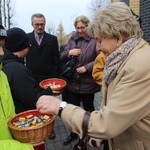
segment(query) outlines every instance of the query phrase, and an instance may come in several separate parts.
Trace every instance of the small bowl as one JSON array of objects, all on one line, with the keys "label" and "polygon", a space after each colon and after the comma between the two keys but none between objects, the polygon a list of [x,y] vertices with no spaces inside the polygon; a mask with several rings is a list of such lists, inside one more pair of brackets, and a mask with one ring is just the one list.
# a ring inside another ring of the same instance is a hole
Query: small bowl
[{"label": "small bowl", "polygon": [[20,127],[20,128],[13,125],[13,123],[17,121],[20,117],[25,117],[30,115],[37,116],[43,116],[46,114],[42,114],[36,110],[30,110],[28,111],[27,111],[20,113],[16,115],[8,121],[8,126],[11,132],[15,139],[21,142],[26,143],[30,143],[34,144],[42,142],[48,139],[48,138],[51,134],[54,128],[55,118],[55,117],[51,115],[46,115],[50,117],[50,119],[46,122],[41,125],[39,125],[31,127]]},{"label": "small bowl", "polygon": [[58,93],[58,94],[62,93],[62,92],[66,86],[67,84],[65,80],[58,78],[49,78],[51,79],[46,79],[40,82],[39,85],[41,88],[45,89],[49,87],[52,89],[53,93]]}]

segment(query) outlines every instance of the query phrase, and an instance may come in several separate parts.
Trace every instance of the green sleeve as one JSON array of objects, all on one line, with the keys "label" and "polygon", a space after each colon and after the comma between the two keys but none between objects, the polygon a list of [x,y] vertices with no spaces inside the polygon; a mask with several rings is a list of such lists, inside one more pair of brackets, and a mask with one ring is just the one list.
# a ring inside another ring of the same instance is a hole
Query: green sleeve
[{"label": "green sleeve", "polygon": [[11,139],[7,139],[5,140],[0,140],[0,149],[5,150],[34,150],[32,144],[21,143],[18,141]]}]

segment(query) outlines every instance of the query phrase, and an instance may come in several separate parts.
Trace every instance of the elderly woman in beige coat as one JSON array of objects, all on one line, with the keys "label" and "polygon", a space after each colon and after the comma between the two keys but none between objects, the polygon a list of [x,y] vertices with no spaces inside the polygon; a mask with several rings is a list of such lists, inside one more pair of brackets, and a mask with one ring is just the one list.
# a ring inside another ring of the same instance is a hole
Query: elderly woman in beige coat
[{"label": "elderly woman in beige coat", "polygon": [[[102,50],[106,57],[106,62],[104,70],[103,87],[103,102],[101,107],[99,111],[93,111],[91,114],[88,126],[88,135],[102,140],[105,139],[109,139],[109,144],[110,150],[150,150],[150,63],[150,46],[146,41],[142,39],[142,32],[138,22],[132,13],[127,5],[123,3],[114,3],[104,8],[99,10],[95,15],[91,24],[90,28],[90,32],[101,44]],[[83,118],[85,111],[78,107],[62,102],[56,98],[48,96],[43,96],[37,103],[37,109],[43,113],[60,114],[63,121],[68,128],[72,131],[78,133],[81,137],[82,133],[82,124]]]}]

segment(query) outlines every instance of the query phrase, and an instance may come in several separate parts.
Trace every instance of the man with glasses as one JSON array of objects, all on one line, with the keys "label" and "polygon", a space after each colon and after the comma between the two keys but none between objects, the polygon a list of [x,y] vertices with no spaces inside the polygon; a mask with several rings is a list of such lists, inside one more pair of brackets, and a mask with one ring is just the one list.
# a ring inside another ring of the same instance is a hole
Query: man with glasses
[{"label": "man with glasses", "polygon": [[29,51],[26,57],[26,64],[29,69],[33,74],[37,84],[37,87],[40,91],[39,82],[42,81],[44,79],[55,77],[59,77],[60,73],[60,61],[59,57],[58,44],[57,37],[48,33],[45,32],[45,26],[46,20],[44,15],[39,13],[35,13],[37,14],[33,14],[31,18],[31,22],[34,30],[30,33],[28,35],[30,46]]}]

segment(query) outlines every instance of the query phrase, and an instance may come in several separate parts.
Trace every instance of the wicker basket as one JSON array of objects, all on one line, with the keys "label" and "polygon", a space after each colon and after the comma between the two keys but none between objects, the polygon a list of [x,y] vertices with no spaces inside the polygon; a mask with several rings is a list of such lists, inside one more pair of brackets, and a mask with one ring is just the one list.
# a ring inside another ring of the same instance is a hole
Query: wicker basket
[{"label": "wicker basket", "polygon": [[58,78],[49,78],[51,79],[46,79],[40,82],[39,85],[41,88],[45,89],[51,85],[49,84],[60,85],[60,87],[49,87],[51,88],[53,92],[57,94],[57,93],[60,94],[62,93],[67,84],[65,80]]},{"label": "wicker basket", "polygon": [[50,120],[46,122],[41,125],[33,127],[27,128],[28,127],[19,128],[14,126],[13,123],[14,121],[15,123],[17,119],[18,120],[19,117],[25,117],[32,114],[32,115],[37,116],[44,115],[40,113],[36,110],[28,110],[30,111],[26,111],[18,114],[14,117],[8,121],[8,125],[12,134],[16,140],[17,140],[24,143],[33,143],[31,144],[39,143],[48,139],[48,138],[51,134],[53,130],[55,121],[55,117],[51,115],[48,116],[50,116]]}]

